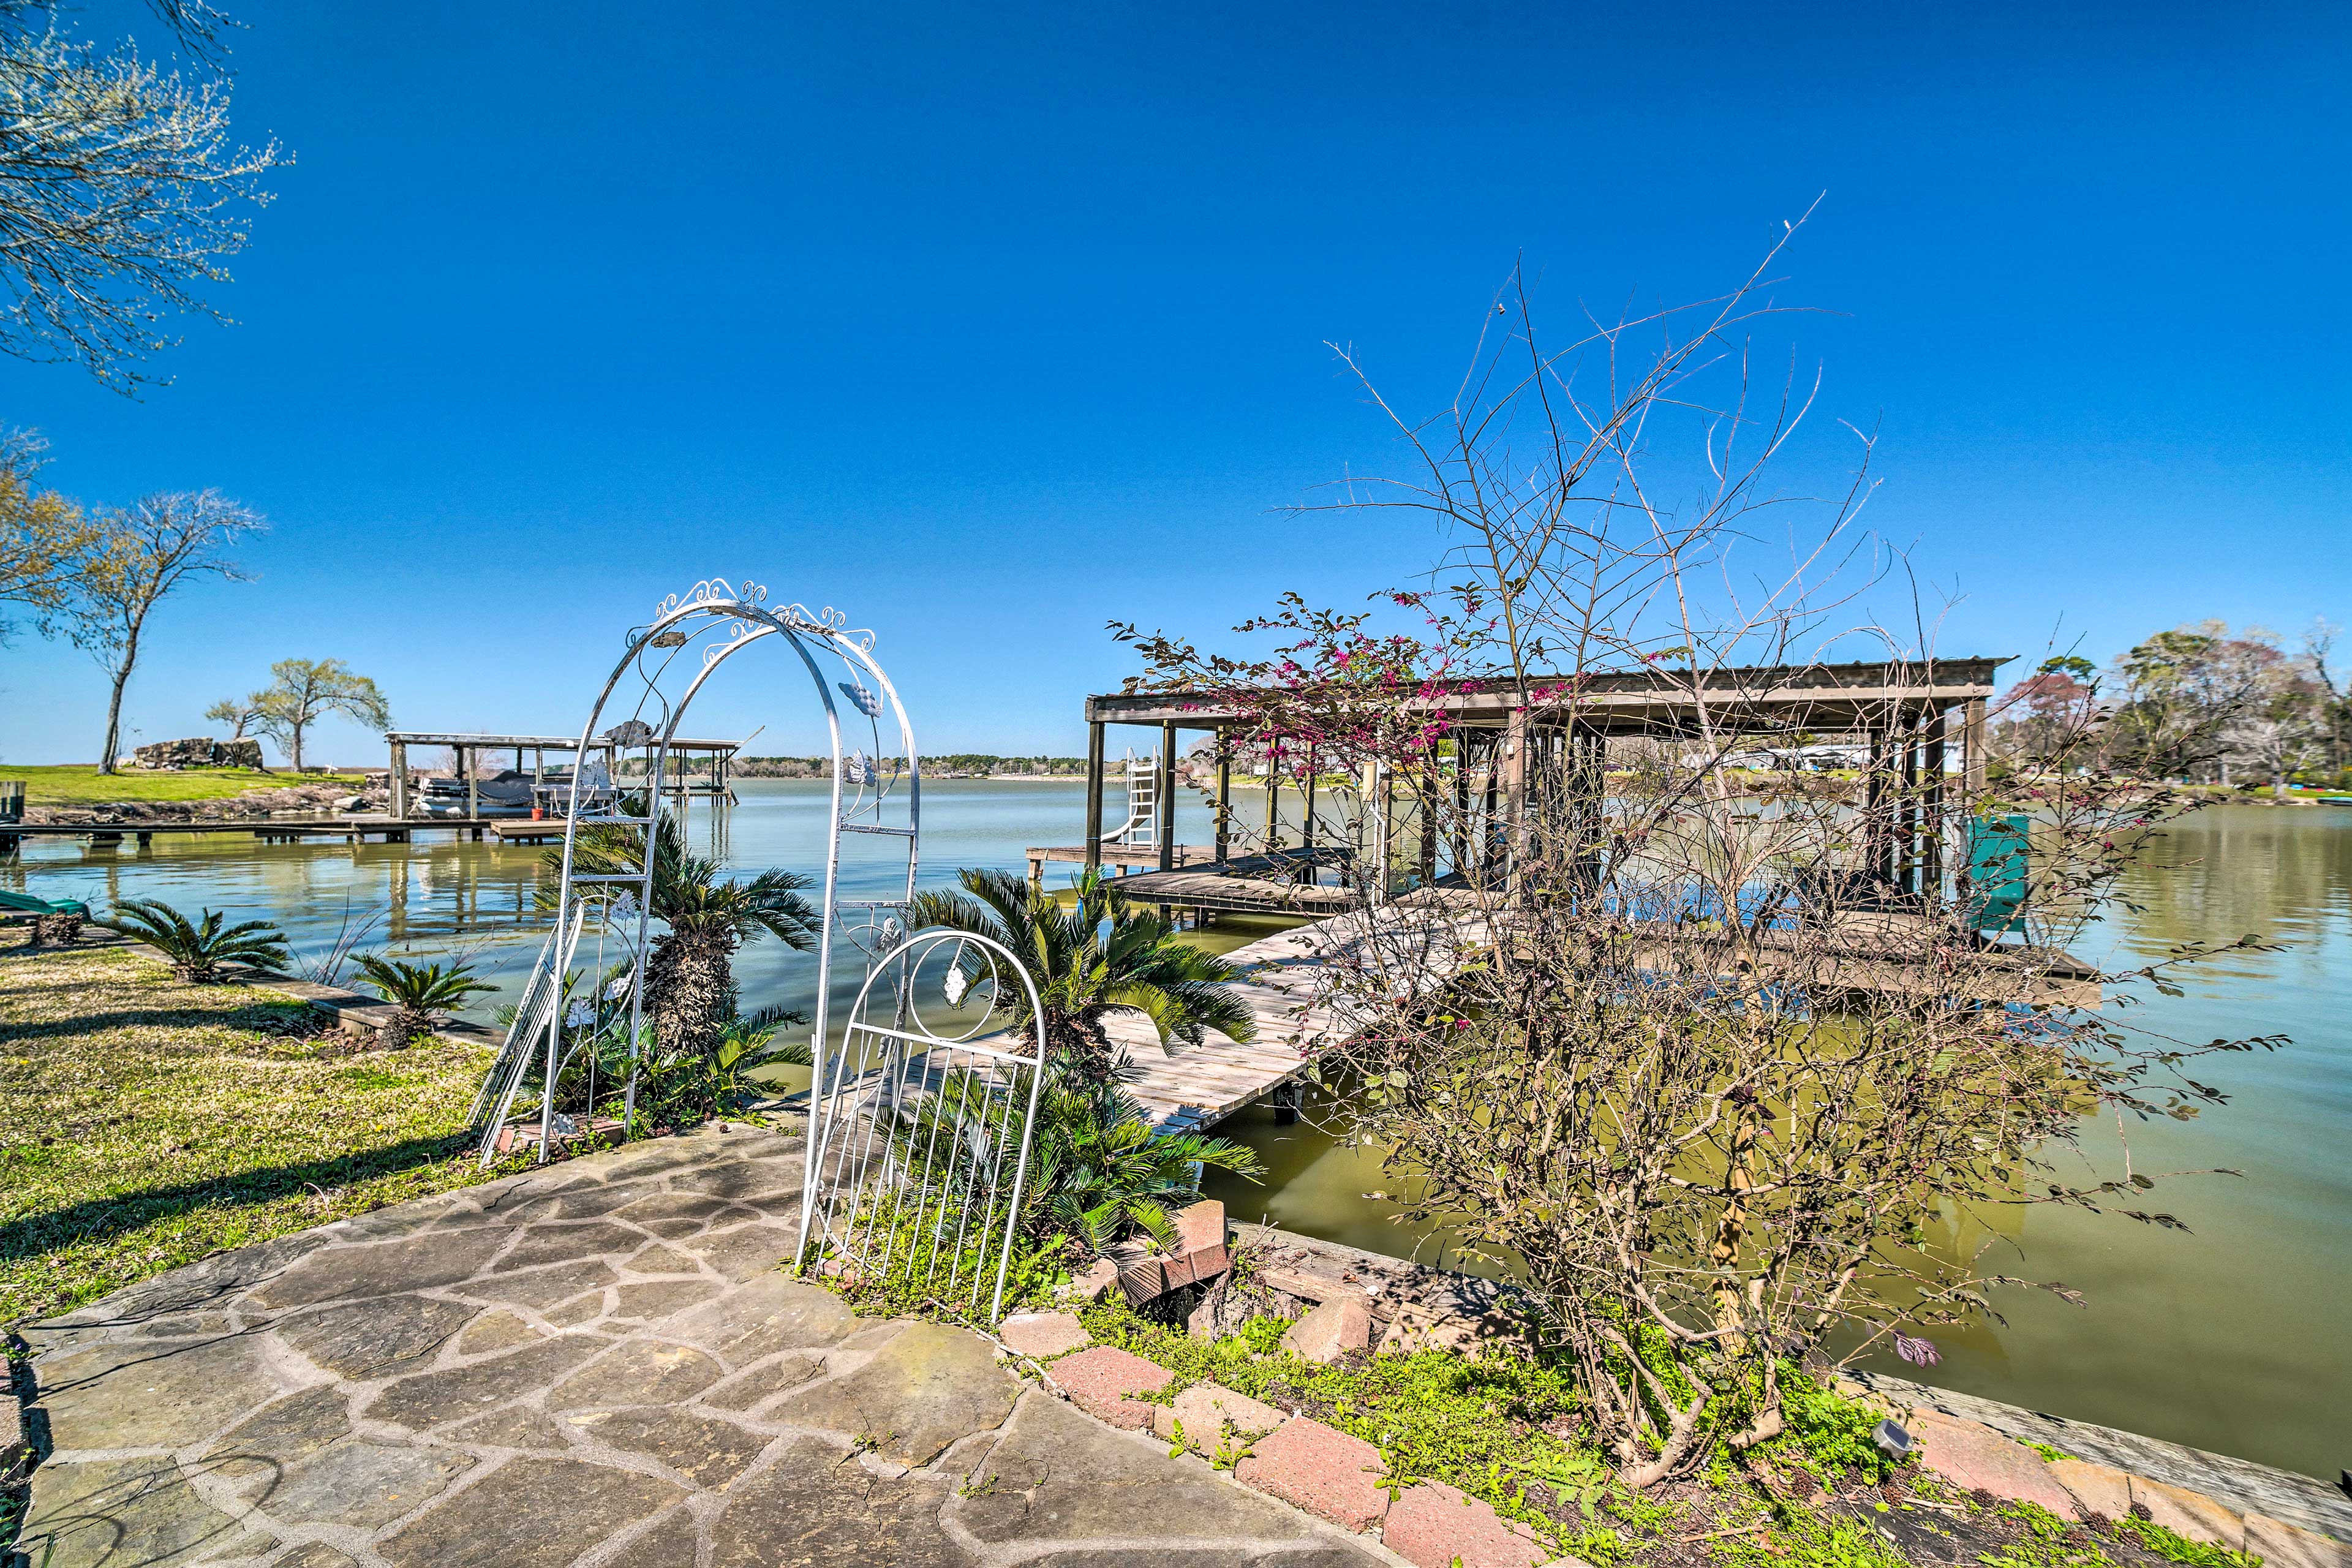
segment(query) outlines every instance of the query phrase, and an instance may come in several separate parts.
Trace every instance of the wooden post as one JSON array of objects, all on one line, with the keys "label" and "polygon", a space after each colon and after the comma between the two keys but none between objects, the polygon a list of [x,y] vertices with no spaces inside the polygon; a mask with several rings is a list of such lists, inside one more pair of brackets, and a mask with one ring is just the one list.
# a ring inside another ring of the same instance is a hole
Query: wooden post
[{"label": "wooden post", "polygon": [[467,782],[467,815],[469,819],[479,819],[478,792],[478,757],[472,748],[461,745],[456,748],[459,768]]},{"label": "wooden post", "polygon": [[1502,870],[1505,840],[1500,808],[1500,792],[1503,761],[1501,752],[1505,741],[1504,731],[1489,731],[1492,737],[1485,776],[1484,803],[1480,859],[1482,876],[1490,879]]},{"label": "wooden post", "polygon": [[1100,867],[1103,813],[1105,725],[1099,721],[1090,721],[1087,770],[1086,833],[1086,867],[1090,872]]},{"label": "wooden post", "polygon": [[1886,787],[1893,738],[1892,726],[1868,728],[1863,814],[1864,877],[1874,899],[1891,879],[1893,850]]},{"label": "wooden post", "polygon": [[1365,798],[1373,814],[1373,835],[1374,866],[1369,885],[1372,903],[1383,902],[1388,890],[1392,837],[1388,775],[1381,761],[1375,757],[1365,763]]},{"label": "wooden post", "polygon": [[1452,837],[1452,868],[1456,875],[1468,877],[1471,868],[1469,829],[1472,802],[1467,737],[1469,731],[1457,729],[1454,737],[1454,793],[1455,815]]},{"label": "wooden post", "polygon": [[1909,895],[1923,891],[1923,852],[1919,837],[1922,816],[1920,795],[1921,778],[1921,750],[1924,741],[1917,720],[1906,714],[1901,721],[1902,784],[1898,847],[1901,858],[1895,881],[1899,891]]},{"label": "wooden post", "polygon": [[1423,885],[1433,883],[1436,879],[1437,839],[1436,822],[1439,795],[1434,756],[1431,755],[1417,778],[1416,792],[1420,816],[1417,862]]},{"label": "wooden post", "polygon": [[1231,805],[1232,750],[1229,733],[1220,729],[1216,733],[1217,795],[1213,827],[1213,854],[1215,862],[1222,866],[1229,860],[1229,827]]},{"label": "wooden post", "polygon": [[1159,870],[1172,870],[1175,866],[1175,814],[1177,726],[1169,721],[1162,725],[1158,797]]},{"label": "wooden post", "polygon": [[1525,708],[1515,708],[1508,717],[1501,764],[1504,783],[1505,810],[1510,857],[1508,875],[1515,883],[1522,875],[1530,835],[1527,820],[1529,726]]},{"label": "wooden post", "polygon": [[1315,749],[1310,746],[1307,752],[1303,806],[1301,848],[1310,854],[1314,849],[1316,826],[1315,817],[1317,773],[1318,762]]},{"label": "wooden post", "polygon": [[394,820],[403,820],[407,817],[409,805],[408,770],[405,742],[395,740],[390,742],[389,786],[390,790],[389,812]]},{"label": "wooden post", "polygon": [[1940,903],[1943,885],[1943,852],[1947,826],[1945,819],[1946,712],[1938,707],[1928,718],[1926,745],[1926,801],[1927,830],[1924,837],[1921,891],[1931,904]]},{"label": "wooden post", "polygon": [[1981,698],[1969,699],[1965,705],[1962,737],[1963,752],[1964,787],[1969,808],[1973,809],[1987,783],[1986,731],[1987,700]]},{"label": "wooden post", "polygon": [[1267,747],[1266,801],[1266,851],[1270,853],[1279,848],[1281,843],[1278,828],[1278,795],[1279,763],[1272,742]]}]

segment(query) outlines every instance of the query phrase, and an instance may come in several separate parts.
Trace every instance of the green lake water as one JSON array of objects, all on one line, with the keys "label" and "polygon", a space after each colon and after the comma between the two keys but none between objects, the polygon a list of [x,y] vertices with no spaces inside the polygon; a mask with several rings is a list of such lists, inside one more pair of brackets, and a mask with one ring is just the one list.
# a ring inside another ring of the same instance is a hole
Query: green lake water
[{"label": "green lake water", "polygon": [[[2230,1091],[2232,1102],[2186,1124],[2163,1121],[2131,1130],[2139,1170],[2233,1166],[2244,1174],[2168,1180],[2152,1203],[2186,1221],[2189,1234],[2046,1207],[1993,1215],[1997,1268],[2062,1282],[2088,1298],[2081,1308],[2022,1290],[2000,1295],[2001,1323],[1939,1339],[1946,1359],[1927,1376],[1952,1387],[2328,1477],[2352,1462],[2352,1353],[2343,1330],[2352,1292],[2352,808],[2210,807],[2168,833],[2127,890],[2137,906],[2086,945],[2111,963],[2145,962],[2178,942],[2260,933],[2287,948],[2201,965],[2179,998],[2151,997],[2134,1021],[2189,1040],[2284,1032],[2294,1044],[2276,1054],[2208,1058],[2194,1074]],[[0,887],[102,904],[131,895],[279,921],[302,958],[326,948],[343,918],[376,921],[368,946],[473,954],[508,988],[518,985],[544,925],[532,906],[541,852],[494,844],[260,845],[221,838],[159,839],[146,851],[43,841],[0,868]],[[1360,1194],[1386,1185],[1375,1151],[1342,1146],[1307,1121],[1288,1128],[1253,1110],[1220,1129],[1257,1147],[1270,1167],[1265,1183],[1217,1187],[1234,1214],[1376,1249],[1409,1255],[1417,1246]],[[1075,784],[939,781],[925,787],[924,884],[941,885],[964,864],[1021,869],[1026,846],[1078,841],[1082,796]],[[698,806],[691,830],[741,868],[809,868],[821,851],[825,794],[821,784],[751,779],[722,826]],[[811,961],[767,943],[746,950],[740,966],[747,1004],[806,1006],[814,994]],[[877,896],[892,876],[879,859],[845,867],[845,896]],[[1180,804],[1180,839],[1205,842],[1207,813],[1189,795]],[[1204,936],[1229,946],[1271,928],[1239,922]],[[2105,1160],[2113,1134],[2085,1146]],[[836,991],[856,985],[846,963]]]}]

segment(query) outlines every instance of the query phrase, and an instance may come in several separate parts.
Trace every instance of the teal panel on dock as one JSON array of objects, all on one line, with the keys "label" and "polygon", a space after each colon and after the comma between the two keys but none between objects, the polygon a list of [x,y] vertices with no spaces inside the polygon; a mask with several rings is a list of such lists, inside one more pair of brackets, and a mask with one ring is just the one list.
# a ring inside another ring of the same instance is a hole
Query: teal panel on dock
[{"label": "teal panel on dock", "polygon": [[1999,932],[2021,931],[2024,927],[2021,912],[2027,891],[2029,818],[2021,814],[1972,818],[1969,826],[1968,873],[1976,930]]}]

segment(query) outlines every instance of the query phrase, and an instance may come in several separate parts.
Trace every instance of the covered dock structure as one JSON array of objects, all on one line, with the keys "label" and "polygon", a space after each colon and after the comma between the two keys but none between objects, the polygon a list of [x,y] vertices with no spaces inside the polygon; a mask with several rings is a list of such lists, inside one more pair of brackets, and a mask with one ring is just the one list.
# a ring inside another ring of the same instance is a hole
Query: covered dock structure
[{"label": "covered dock structure", "polygon": [[[1705,670],[1641,669],[1454,683],[1436,696],[1408,700],[1408,708],[1444,718],[1452,745],[1412,784],[1425,810],[1372,813],[1379,842],[1360,847],[1381,867],[1373,895],[1507,867],[1514,825],[1536,801],[1601,810],[1611,744],[1629,741],[1710,748],[1717,763],[1843,736],[1867,759],[1860,808],[1869,825],[1865,879],[1891,898],[1923,893],[1944,875],[1942,818],[1947,777],[1961,774],[1972,795],[1984,780],[1987,712],[2003,656],[1944,659],[1740,667]],[[1139,726],[1159,731],[1157,863],[1117,879],[1130,898],[1198,909],[1309,914],[1337,912],[1339,889],[1317,888],[1317,872],[1352,862],[1359,847],[1316,843],[1316,757],[1305,757],[1298,844],[1283,843],[1278,796],[1286,786],[1281,769],[1265,770],[1266,841],[1238,856],[1231,846],[1236,747],[1257,723],[1254,709],[1217,693],[1175,690],[1093,695],[1085,703],[1089,736],[1084,843],[1030,850],[1033,873],[1049,860],[1102,865],[1117,849],[1104,845],[1106,738],[1112,725]],[[1176,760],[1182,737],[1205,731],[1213,737],[1215,837],[1206,852],[1175,844]],[[1388,802],[1394,782],[1373,776],[1354,782],[1368,799]],[[1451,794],[1453,831],[1440,843],[1435,791]],[[1418,817],[1418,844],[1393,842],[1401,819]],[[1537,689],[1573,694],[1530,705],[1525,694]]]},{"label": "covered dock structure", "polygon": [[[398,820],[410,817],[413,800],[410,747],[448,748],[455,759],[456,775],[467,785],[467,818],[479,821],[483,760],[512,752],[514,771],[531,773],[535,797],[552,784],[567,787],[577,769],[593,759],[602,762],[608,777],[614,776],[622,752],[643,748],[645,738],[614,731],[591,741],[583,755],[580,736],[419,731],[390,731],[384,736],[389,747],[390,816]],[[730,798],[729,765],[745,742],[732,740],[674,739],[667,743],[674,763],[663,786],[666,795]],[[558,758],[555,778],[551,782],[549,755]],[[694,761],[702,760],[701,777],[695,777]]]}]

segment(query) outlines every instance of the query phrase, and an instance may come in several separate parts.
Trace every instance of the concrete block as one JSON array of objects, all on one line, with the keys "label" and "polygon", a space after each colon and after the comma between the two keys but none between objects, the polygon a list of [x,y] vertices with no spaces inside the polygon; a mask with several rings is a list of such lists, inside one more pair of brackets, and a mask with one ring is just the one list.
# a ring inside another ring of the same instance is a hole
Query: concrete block
[{"label": "concrete block", "polygon": [[1303,1359],[1328,1365],[1348,1352],[1369,1349],[1371,1323],[1369,1299],[1360,1292],[1333,1295],[1293,1324],[1283,1337],[1282,1347]]},{"label": "concrete block", "polygon": [[2108,1466],[2075,1459],[2051,1462],[2051,1472],[2076,1500],[2079,1514],[2097,1513],[2112,1519],[2124,1517],[2130,1510],[2132,1476]]},{"label": "concrete block", "polygon": [[1919,1448],[1922,1463],[1963,1490],[1981,1489],[2005,1500],[2032,1502],[2064,1519],[2075,1514],[2074,1499],[2037,1453],[1984,1425],[1923,1410],[1914,1412],[1906,1423]]},{"label": "concrete block", "polygon": [[1165,1387],[1175,1374],[1151,1363],[1113,1346],[1095,1346],[1056,1361],[1052,1370],[1053,1380],[1085,1411],[1112,1425],[1139,1430],[1150,1427],[1156,1405],[1131,1396],[1154,1393]]},{"label": "concrete block", "polygon": [[2352,1544],[2254,1512],[2245,1514],[2243,1552],[2263,1558],[2266,1568],[2352,1568]]},{"label": "concrete block", "polygon": [[1091,1335],[1073,1314],[1061,1312],[1034,1313],[1009,1314],[999,1325],[998,1338],[1017,1353],[1048,1360],[1091,1344]]},{"label": "concrete block", "polygon": [[1201,1384],[1178,1394],[1169,1406],[1154,1406],[1153,1431],[1163,1439],[1173,1441],[1180,1422],[1188,1445],[1204,1453],[1213,1454],[1221,1438],[1244,1444],[1279,1427],[1286,1418],[1282,1412],[1256,1400],[1213,1384]]},{"label": "concrete block", "polygon": [[1255,1445],[1255,1452],[1236,1468],[1235,1475],[1244,1483],[1351,1531],[1362,1532],[1380,1523],[1389,1506],[1388,1492],[1380,1483],[1385,1469],[1379,1452],[1371,1444],[1306,1417],[1294,1417]]},{"label": "concrete block", "polygon": [[1420,1568],[1538,1568],[1550,1560],[1550,1552],[1528,1531],[1499,1516],[1490,1505],[1444,1484],[1427,1480],[1402,1491],[1390,1507],[1382,1527],[1382,1543]]},{"label": "concrete block", "polygon": [[2245,1528],[2243,1515],[2196,1491],[2134,1476],[2132,1482],[2132,1502],[2146,1507],[2152,1521],[2189,1539],[2221,1545],[2231,1550],[2242,1550]]}]

